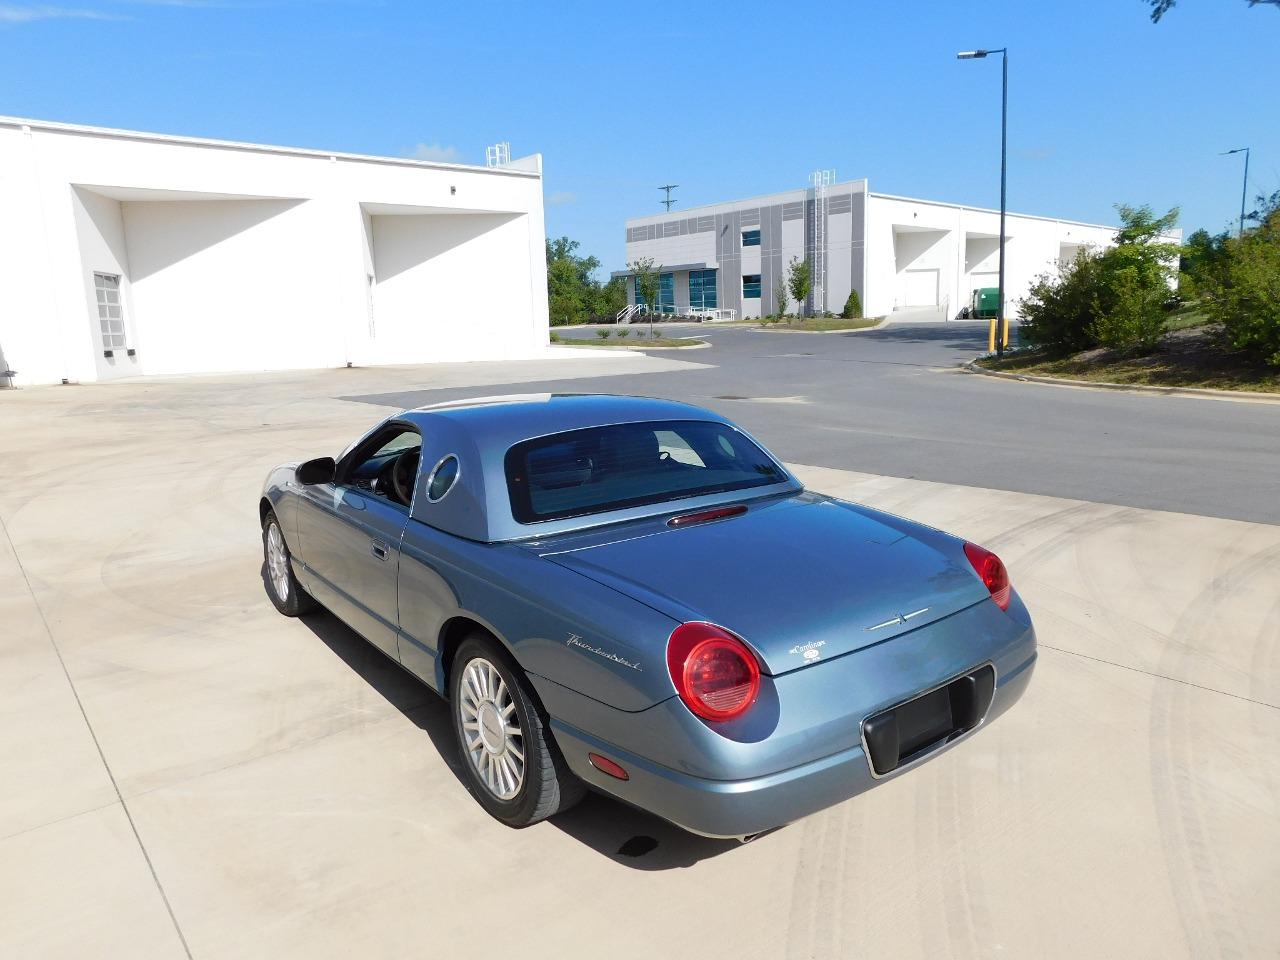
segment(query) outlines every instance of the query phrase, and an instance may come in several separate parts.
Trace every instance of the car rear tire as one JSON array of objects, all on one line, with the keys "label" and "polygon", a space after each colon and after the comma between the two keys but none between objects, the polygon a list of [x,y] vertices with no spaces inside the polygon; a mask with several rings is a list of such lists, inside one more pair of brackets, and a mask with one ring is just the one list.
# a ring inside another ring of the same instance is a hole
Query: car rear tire
[{"label": "car rear tire", "polygon": [[455,735],[466,782],[473,796],[493,817],[514,828],[524,828],[567,809],[582,799],[586,789],[568,768],[548,729],[547,721],[534,700],[523,673],[497,642],[479,632],[465,639],[454,656],[450,679],[450,703]]},{"label": "car rear tire", "polygon": [[278,520],[273,511],[268,511],[263,520],[264,579],[267,592],[277,610],[285,616],[296,617],[314,609],[319,605],[299,584],[293,571],[290,553]]}]

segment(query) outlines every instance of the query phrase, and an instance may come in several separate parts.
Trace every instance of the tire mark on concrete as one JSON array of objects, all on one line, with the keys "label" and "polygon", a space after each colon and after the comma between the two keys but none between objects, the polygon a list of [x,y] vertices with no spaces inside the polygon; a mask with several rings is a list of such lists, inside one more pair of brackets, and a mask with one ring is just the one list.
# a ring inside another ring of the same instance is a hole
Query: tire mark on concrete
[{"label": "tire mark on concrete", "polygon": [[[1213,806],[1209,785],[1204,782],[1203,765],[1195,754],[1194,704],[1190,690],[1183,684],[1153,684],[1150,719],[1151,773],[1157,818],[1165,836],[1165,857],[1170,864],[1169,879],[1185,935],[1195,956],[1237,958],[1246,956],[1238,903],[1225,882],[1213,825],[1205,817],[1204,808]],[[1167,646],[1160,662],[1161,673],[1181,674],[1197,641],[1217,618],[1219,607],[1228,604],[1244,584],[1260,573],[1273,572],[1280,563],[1280,546],[1252,553],[1226,569],[1190,600],[1170,633],[1174,642]]]}]

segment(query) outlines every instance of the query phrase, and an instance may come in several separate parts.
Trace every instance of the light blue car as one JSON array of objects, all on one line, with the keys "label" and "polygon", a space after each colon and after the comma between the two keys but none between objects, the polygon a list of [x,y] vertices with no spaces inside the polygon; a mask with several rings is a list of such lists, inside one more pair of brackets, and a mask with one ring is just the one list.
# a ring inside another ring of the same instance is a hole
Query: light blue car
[{"label": "light blue car", "polygon": [[339,456],[277,467],[267,478],[260,504],[268,594],[281,613],[294,617],[320,604],[449,701],[463,768],[475,798],[500,821],[521,828],[564,810],[591,788],[707,836],[745,838],[839,803],[936,755],[1008,709],[1027,688],[1037,655],[1032,623],[1000,560],[987,550],[912,521],[811,492],[746,433],[715,413],[681,403],[632,397],[536,395],[487,398],[404,411],[380,423]]}]

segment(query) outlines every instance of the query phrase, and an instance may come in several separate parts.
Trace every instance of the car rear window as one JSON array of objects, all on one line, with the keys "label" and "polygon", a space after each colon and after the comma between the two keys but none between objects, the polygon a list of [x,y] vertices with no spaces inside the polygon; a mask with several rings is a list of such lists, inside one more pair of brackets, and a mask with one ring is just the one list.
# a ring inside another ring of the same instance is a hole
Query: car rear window
[{"label": "car rear window", "polygon": [[783,482],[787,475],[762,449],[729,425],[704,421],[653,421],[579,429],[521,442],[507,451],[505,466],[513,514],[521,524],[567,518]]}]

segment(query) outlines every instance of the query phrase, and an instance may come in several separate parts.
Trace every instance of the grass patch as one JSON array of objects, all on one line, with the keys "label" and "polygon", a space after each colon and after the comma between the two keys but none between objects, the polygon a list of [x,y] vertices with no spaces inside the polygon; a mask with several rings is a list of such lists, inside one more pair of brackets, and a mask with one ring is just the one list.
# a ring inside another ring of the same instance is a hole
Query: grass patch
[{"label": "grass patch", "polygon": [[850,319],[814,317],[768,324],[771,329],[797,330],[815,332],[859,330],[878,326],[882,320],[878,318],[862,318]]},{"label": "grass patch", "polygon": [[745,320],[714,324],[718,326],[739,326],[760,327],[776,330],[787,330],[817,332],[846,331],[872,328],[880,325],[883,318],[866,318],[846,319],[835,317],[809,317],[767,323],[760,320]]},{"label": "grass patch", "polygon": [[990,357],[979,359],[976,364],[986,369],[1035,376],[1138,385],[1236,390],[1280,393],[1280,369],[1250,361],[1222,345],[1219,327],[1202,325],[1176,328],[1165,336],[1155,350],[1139,355],[1096,349],[1065,357],[1048,355],[1041,352],[1017,352],[1000,361]]},{"label": "grass patch", "polygon": [[1211,322],[1209,318],[1198,303],[1193,302],[1184,305],[1170,312],[1165,322],[1165,330],[1170,332],[1185,329],[1203,327]]}]

